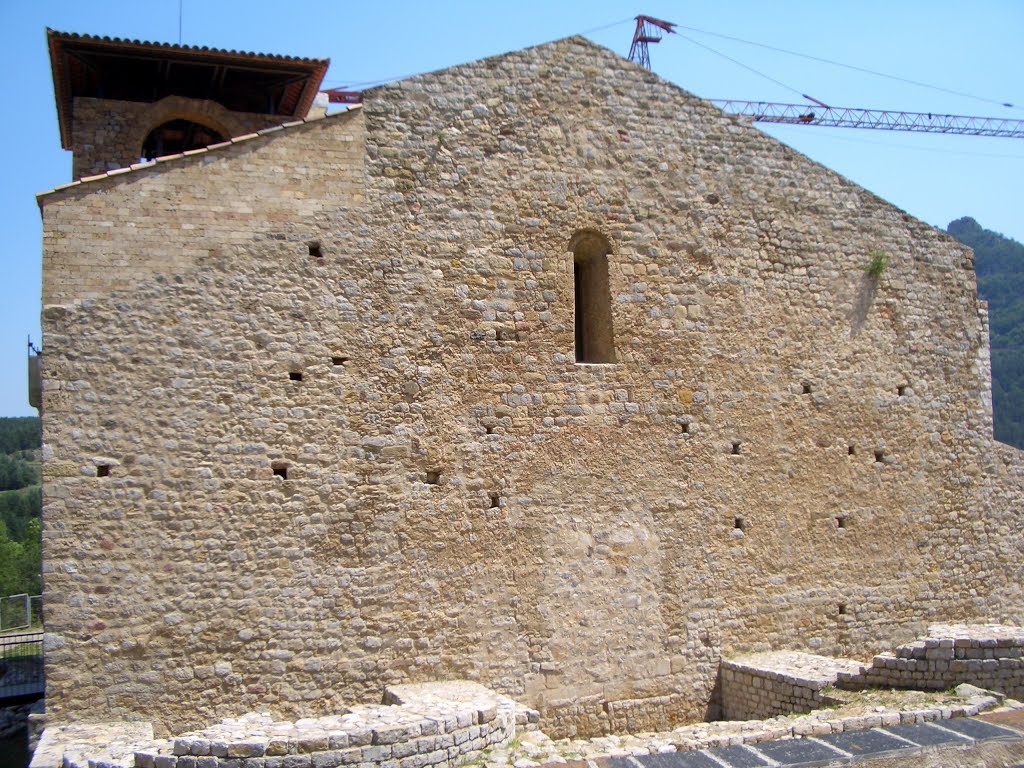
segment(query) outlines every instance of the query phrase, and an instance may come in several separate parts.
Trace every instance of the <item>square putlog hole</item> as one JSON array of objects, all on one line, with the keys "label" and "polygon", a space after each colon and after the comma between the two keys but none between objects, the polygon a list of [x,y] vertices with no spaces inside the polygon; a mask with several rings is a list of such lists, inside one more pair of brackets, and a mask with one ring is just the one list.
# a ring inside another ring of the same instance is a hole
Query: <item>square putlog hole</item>
[{"label": "square putlog hole", "polygon": [[879,464],[884,463],[885,458],[885,454],[883,450],[874,450],[874,461]]},{"label": "square putlog hole", "polygon": [[837,516],[834,518],[835,522],[835,527],[838,529],[845,529],[848,527],[847,520],[846,516]]},{"label": "square putlog hole", "polygon": [[336,355],[331,357],[331,361],[333,366],[338,367],[342,367],[346,366],[349,361],[349,357],[340,355]]},{"label": "square putlog hole", "polygon": [[811,383],[805,382],[802,385],[802,393],[806,395],[807,394],[811,394],[813,390]]},{"label": "square putlog hole", "polygon": [[279,477],[285,480],[288,478],[288,470],[289,466],[287,462],[277,461],[272,462],[272,471],[274,476]]},{"label": "square putlog hole", "polygon": [[426,484],[436,485],[440,484],[441,476],[441,470],[431,470],[426,472],[425,481]]},{"label": "square putlog hole", "polygon": [[741,445],[742,445],[741,441],[735,440],[732,443],[731,455],[741,455]]},{"label": "square putlog hole", "polygon": [[289,379],[292,381],[303,381],[303,376],[302,372],[295,371],[291,371],[289,374]]},{"label": "square putlog hole", "polygon": [[734,530],[745,531],[746,529],[746,523],[744,518],[739,516],[734,518]]},{"label": "square putlog hole", "polygon": [[839,616],[843,616],[847,615],[847,605],[844,603],[839,603],[837,607],[837,613]]},{"label": "square putlog hole", "polygon": [[490,508],[500,508],[500,496],[497,492],[493,492],[489,494],[490,502]]},{"label": "square putlog hole", "polygon": [[109,477],[111,470],[111,466],[108,464],[101,464],[96,466],[96,477]]},{"label": "square putlog hole", "polygon": [[312,241],[307,244],[308,246],[308,252],[310,256],[317,258],[322,258],[323,254],[321,245],[319,241]]}]

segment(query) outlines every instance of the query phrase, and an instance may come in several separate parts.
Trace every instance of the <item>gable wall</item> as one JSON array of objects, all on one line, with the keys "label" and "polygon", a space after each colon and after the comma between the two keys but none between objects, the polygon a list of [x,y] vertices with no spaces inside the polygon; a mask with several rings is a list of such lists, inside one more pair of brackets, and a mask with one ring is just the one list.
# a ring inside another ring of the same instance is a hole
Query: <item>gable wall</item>
[{"label": "gable wall", "polygon": [[[714,688],[720,655],[772,647],[867,656],[942,618],[1022,619],[1009,589],[1004,511],[983,511],[983,485],[1020,504],[1020,482],[988,473],[991,428],[984,340],[969,251],[837,176],[588,42],[568,40],[406,81],[366,94],[365,169],[349,154],[340,176],[365,174],[365,199],[325,177],[315,197],[290,169],[347,133],[328,120],[219,163],[182,167],[196,191],[275,184],[234,219],[231,196],[186,262],[144,266],[128,285],[99,285],[92,301],[46,310],[45,521],[48,705],[55,719],[134,715],[157,719],[172,729],[263,706],[285,715],[332,711],[339,702],[376,699],[384,682],[471,677],[538,706],[552,732],[650,728],[715,713]],[[51,239],[65,219],[89,224],[101,202],[113,231],[138,218],[130,202],[160,188],[169,201],[146,243],[165,231],[171,253],[185,248],[175,169],[46,205],[49,268],[101,258],[99,227],[66,245]],[[571,235],[588,227],[608,237],[617,365],[574,365]],[[890,266],[877,282],[863,272],[874,249],[890,254]],[[140,250],[115,247],[112,256],[133,265]],[[322,260],[303,254],[313,236],[323,242]],[[273,476],[273,462],[288,462],[288,479]],[[74,286],[49,295],[86,295]]]}]

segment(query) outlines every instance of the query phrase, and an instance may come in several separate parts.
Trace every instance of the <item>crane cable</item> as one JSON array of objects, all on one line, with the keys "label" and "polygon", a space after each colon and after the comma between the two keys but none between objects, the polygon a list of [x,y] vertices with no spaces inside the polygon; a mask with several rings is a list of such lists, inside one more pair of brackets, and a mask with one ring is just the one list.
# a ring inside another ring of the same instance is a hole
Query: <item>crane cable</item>
[{"label": "crane cable", "polygon": [[735,59],[721,52],[684,35],[678,35],[682,38],[751,72],[784,88],[802,97],[804,96],[803,92],[758,70]]},{"label": "crane cable", "polygon": [[[968,93],[926,83],[857,66],[789,50],[774,46],[684,25],[678,25],[679,28],[770,50],[871,75],[893,80],[966,98],[1014,109],[1021,109],[1009,102],[992,99]],[[685,38],[693,42],[691,38]]]}]

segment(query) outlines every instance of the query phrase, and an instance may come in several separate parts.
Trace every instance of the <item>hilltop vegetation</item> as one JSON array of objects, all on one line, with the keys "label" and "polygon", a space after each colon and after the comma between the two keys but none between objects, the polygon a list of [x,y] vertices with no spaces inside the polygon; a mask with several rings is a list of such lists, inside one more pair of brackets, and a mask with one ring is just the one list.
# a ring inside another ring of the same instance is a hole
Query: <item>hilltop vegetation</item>
[{"label": "hilltop vegetation", "polygon": [[996,440],[1024,449],[1024,245],[997,233],[983,228],[972,217],[964,217],[950,223],[946,231],[958,240],[974,249],[979,296],[989,302],[991,358],[993,385],[994,430]]},{"label": "hilltop vegetation", "polygon": [[0,418],[0,596],[22,593],[40,594],[40,555],[41,493],[39,483],[39,453],[41,441],[39,419],[34,417]]}]

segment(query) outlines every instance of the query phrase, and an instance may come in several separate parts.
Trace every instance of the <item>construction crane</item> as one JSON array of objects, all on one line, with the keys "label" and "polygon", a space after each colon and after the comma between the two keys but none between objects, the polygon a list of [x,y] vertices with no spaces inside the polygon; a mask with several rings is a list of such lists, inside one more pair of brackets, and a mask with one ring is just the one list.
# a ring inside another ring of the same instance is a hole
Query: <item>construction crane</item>
[{"label": "construction crane", "polygon": [[[838,107],[832,107],[803,93],[810,103],[802,104],[716,99],[708,100],[724,112],[758,122],[916,132],[952,134],[1009,138],[1024,138],[1024,121],[997,118]],[[628,59],[650,70],[648,44],[660,42],[662,38],[653,28],[674,32],[675,24],[640,15],[636,17],[637,25]]]},{"label": "construction crane", "polygon": [[648,47],[648,43],[657,43],[661,41],[662,36],[659,30],[669,33],[674,33],[676,24],[643,15],[639,15],[635,18],[637,23],[628,58],[646,68],[651,69]]},{"label": "construction crane", "polygon": [[797,104],[711,99],[712,103],[727,113],[750,118],[754,122],[759,122],[917,132],[952,134],[1010,138],[1024,138],[1024,121],[995,118],[837,107],[830,107],[814,100],[814,104]]}]

